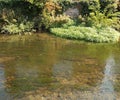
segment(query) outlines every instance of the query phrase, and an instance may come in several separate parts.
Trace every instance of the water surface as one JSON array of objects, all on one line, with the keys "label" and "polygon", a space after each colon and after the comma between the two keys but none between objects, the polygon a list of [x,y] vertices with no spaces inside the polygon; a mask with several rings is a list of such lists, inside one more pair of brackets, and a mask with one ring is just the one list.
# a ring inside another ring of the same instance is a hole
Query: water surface
[{"label": "water surface", "polygon": [[[23,98],[27,95],[32,95],[38,91],[38,94],[42,92],[43,93],[62,93],[61,95],[67,92],[72,93],[74,95],[78,95],[76,100],[102,100],[114,100],[118,99],[119,100],[120,84],[119,85],[120,79],[120,43],[114,44],[101,44],[87,43],[76,41],[57,38],[53,36],[45,34],[41,34],[36,36],[30,37],[33,39],[24,41],[22,40],[18,41],[6,42],[0,42],[0,100],[10,100]],[[82,95],[87,96],[82,99]],[[88,95],[84,94],[86,90]],[[75,100],[73,98],[67,100]],[[43,97],[47,97],[47,95]]]}]

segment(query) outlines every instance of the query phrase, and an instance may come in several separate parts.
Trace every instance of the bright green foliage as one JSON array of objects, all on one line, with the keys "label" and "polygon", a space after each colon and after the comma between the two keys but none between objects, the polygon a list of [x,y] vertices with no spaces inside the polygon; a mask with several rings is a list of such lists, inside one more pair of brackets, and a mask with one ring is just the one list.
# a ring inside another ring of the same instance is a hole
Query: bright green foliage
[{"label": "bright green foliage", "polygon": [[104,27],[111,26],[114,22],[115,21],[111,19],[106,16],[102,13],[96,11],[96,15],[95,13],[90,13],[90,16],[87,18],[86,25],[89,26]]},{"label": "bright green foliage", "polygon": [[[119,17],[118,19],[119,12],[117,12],[117,10],[115,6],[116,3],[108,0],[109,1],[105,1],[105,3],[99,0],[89,0],[91,1],[80,0],[79,4],[82,6],[83,11],[85,11],[86,12],[81,12],[81,14],[78,18],[77,23],[75,21],[71,20],[66,23],[62,23],[64,24],[59,26],[56,25],[56,28],[52,28],[50,29],[51,33],[52,33],[58,36],[71,39],[75,39],[88,41],[95,42],[115,42],[119,40],[120,33],[115,30],[116,29],[119,28],[119,23],[118,25]],[[100,7],[105,6],[102,8]],[[113,26],[115,29],[112,28]],[[78,26],[75,25],[77,24]],[[107,2],[107,6],[106,4]],[[117,25],[117,28],[116,27]]]},{"label": "bright green foliage", "polygon": [[65,27],[66,25],[66,27],[72,24],[73,23],[75,22],[68,17],[70,16],[63,15],[59,15],[55,17],[53,16],[50,18],[51,22],[51,26],[49,27]]},{"label": "bright green foliage", "polygon": [[101,10],[102,12],[103,10],[105,14],[112,13],[116,11],[117,9],[117,5],[116,1],[118,0],[100,0]]},{"label": "bright green foliage", "polygon": [[94,42],[115,42],[119,40],[119,36],[120,36],[119,32],[118,32],[113,29],[108,27],[109,28],[102,28],[96,29],[98,28],[85,27],[75,26],[71,26],[67,28],[51,28],[51,33],[55,34],[57,36],[65,38],[74,39],[89,41]]},{"label": "bright green foliage", "polygon": [[[0,2],[0,32],[2,33],[17,34],[22,34],[27,32],[27,33],[35,31],[47,30],[51,29],[51,32],[57,35],[62,36],[68,38],[83,39],[87,41],[104,42],[117,41],[119,37],[118,33],[113,29],[120,30],[120,17],[119,19],[120,14],[116,0],[77,0],[78,2],[77,3],[72,0],[11,0],[3,1],[5,0],[1,1]],[[63,13],[69,8],[73,8],[75,7],[79,9],[80,14],[77,19],[73,19]],[[108,26],[110,27],[112,28],[108,28]]]},{"label": "bright green foliage", "polygon": [[[21,34],[19,33],[23,34],[27,32],[32,32],[37,25],[38,27],[39,23],[37,23],[41,21],[39,21],[40,19],[40,17],[38,17],[39,8],[35,7],[29,3],[21,0],[12,0],[14,1],[4,2],[0,2],[1,6],[0,7],[1,11],[0,12],[0,19],[1,23],[0,24],[1,28],[0,29],[1,33],[17,34]],[[24,5],[26,6],[23,6]],[[33,12],[34,11],[36,12]],[[32,12],[34,13],[31,13]]]},{"label": "bright green foliage", "polygon": [[99,0],[90,0],[89,3],[88,7],[90,11],[95,12],[100,10],[100,5]]},{"label": "bright green foliage", "polygon": [[16,34],[20,34],[27,33],[34,31],[33,29],[33,25],[35,25],[31,22],[25,22],[27,23],[23,23],[17,24],[18,23],[15,24],[11,23],[8,25],[3,26],[1,30],[1,33]]},{"label": "bright green foliage", "polygon": [[[86,13],[81,13],[83,14],[78,17],[78,22],[79,20],[80,24],[84,23],[88,26],[105,27],[109,26],[114,28],[118,30],[120,30],[119,24],[120,22],[120,17],[119,19],[120,13],[117,8],[117,5],[116,0],[91,0],[89,1],[85,1],[88,7],[84,6],[83,5],[83,9],[89,8],[87,10],[89,11]],[[80,4],[83,3],[83,0],[81,0]]]},{"label": "bright green foliage", "polygon": [[45,6],[44,5],[47,0],[23,0],[28,2],[41,8]]}]

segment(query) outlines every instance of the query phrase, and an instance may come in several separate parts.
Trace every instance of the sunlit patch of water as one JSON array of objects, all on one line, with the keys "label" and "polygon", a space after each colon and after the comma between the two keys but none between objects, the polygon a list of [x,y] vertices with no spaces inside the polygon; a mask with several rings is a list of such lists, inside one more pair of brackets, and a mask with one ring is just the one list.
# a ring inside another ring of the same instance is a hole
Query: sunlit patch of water
[{"label": "sunlit patch of water", "polygon": [[114,71],[115,61],[113,56],[110,56],[106,61],[106,63],[104,73],[104,77],[102,81],[102,83],[100,87],[100,93],[102,97],[102,100],[115,100],[115,95],[114,86],[113,77]]}]

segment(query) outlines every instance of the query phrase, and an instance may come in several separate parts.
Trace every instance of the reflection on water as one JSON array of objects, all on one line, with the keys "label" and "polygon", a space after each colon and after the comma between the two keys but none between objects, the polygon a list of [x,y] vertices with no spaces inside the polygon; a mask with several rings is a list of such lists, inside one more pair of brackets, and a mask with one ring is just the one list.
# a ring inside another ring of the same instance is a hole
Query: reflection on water
[{"label": "reflection on water", "polygon": [[2,64],[0,64],[0,100],[7,100],[8,96],[8,95],[5,90],[5,82],[4,69]]},{"label": "reflection on water", "polygon": [[115,60],[114,60],[113,56],[110,56],[106,61],[105,69],[104,73],[104,77],[102,81],[101,87],[100,88],[102,95],[103,99],[102,97],[102,100],[115,100],[115,93],[114,88],[113,77],[115,64]]},{"label": "reflection on water", "polygon": [[[113,69],[115,68],[117,63],[117,67],[120,67],[120,63],[119,65],[116,61],[116,58],[120,58],[119,45],[111,44],[96,44],[79,42],[70,40],[66,40],[58,38],[44,34],[43,34],[38,37],[37,35],[37,41],[36,39],[32,39],[32,41],[17,42],[5,43],[0,43],[0,62],[2,63],[0,66],[0,100],[6,100],[6,97],[10,99],[8,95],[13,96],[17,98],[25,96],[28,92],[33,91],[38,91],[41,96],[47,93],[52,92],[61,92],[66,94],[66,90],[68,94],[69,95],[73,95],[68,97],[70,97],[75,96],[78,100],[81,98],[84,98],[80,100],[111,100],[115,99],[116,89],[120,90],[118,87],[120,87],[120,86],[115,84],[116,81],[112,81],[116,78],[117,80],[120,75],[119,70],[119,68],[117,71]],[[65,94],[62,99],[61,100],[65,100],[64,99]],[[116,73],[118,76],[115,77],[114,77]],[[113,56],[110,56],[112,52]],[[98,89],[98,85],[99,87],[101,89]],[[104,98],[100,99],[98,99],[102,97]],[[59,99],[56,98],[56,100],[59,100]],[[72,100],[76,100],[74,99],[69,99]],[[112,99],[108,99],[108,97],[110,98]],[[28,100],[30,99],[26,99],[24,100]],[[115,88],[113,87],[118,86]],[[87,95],[86,93],[87,90]]]},{"label": "reflection on water", "polygon": [[113,69],[115,65],[115,62],[113,57],[111,57],[107,59],[104,73],[104,77],[102,81],[101,90],[104,94],[104,92],[109,92],[114,93],[113,80],[112,81],[113,77],[113,70],[115,69]]}]

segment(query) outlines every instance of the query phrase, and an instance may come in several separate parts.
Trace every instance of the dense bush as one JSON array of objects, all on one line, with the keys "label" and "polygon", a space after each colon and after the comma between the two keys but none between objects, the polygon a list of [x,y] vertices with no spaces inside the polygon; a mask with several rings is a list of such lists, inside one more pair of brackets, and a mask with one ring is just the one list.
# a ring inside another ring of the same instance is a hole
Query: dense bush
[{"label": "dense bush", "polygon": [[86,23],[87,26],[93,26],[100,27],[103,26],[101,27],[113,26],[111,25],[115,22],[113,21],[117,21],[112,19],[111,19],[106,16],[102,13],[98,12],[97,11],[95,15],[95,13],[90,13],[90,15],[88,18],[87,16]]},{"label": "dense bush", "polygon": [[[88,26],[94,26],[98,27],[99,26],[110,26],[118,30],[120,30],[119,24],[120,20],[119,15],[120,17],[120,13],[117,8],[118,8],[117,0],[95,0],[85,1],[81,0],[80,3],[84,12],[84,10],[88,10],[87,11],[86,13],[81,13],[80,17],[78,17],[78,22],[79,20],[80,24],[84,23]],[[83,7],[82,5],[84,1],[86,6],[83,5]]]},{"label": "dense bush", "polygon": [[[89,0],[91,1],[80,0],[79,4],[84,12],[81,11],[80,15],[76,21],[70,19],[68,22],[57,25],[53,28],[50,29],[51,33],[52,33],[58,36],[66,38],[74,39],[78,39],[87,41],[96,42],[115,42],[119,40],[120,33],[115,30],[116,29],[119,30],[119,16],[118,18],[119,12],[117,11],[116,2],[110,1],[108,0],[104,1],[105,3],[102,2],[102,0]],[[115,29],[113,29],[114,27]],[[104,8],[101,8],[102,7]]]},{"label": "dense bush", "polygon": [[95,42],[115,42],[119,40],[119,36],[120,36],[119,32],[118,32],[113,29],[108,27],[109,28],[98,28],[98,29],[94,27],[95,28],[89,27],[85,27],[75,26],[71,26],[67,28],[51,28],[51,33],[56,34],[54,35],[62,37],[64,38],[75,39],[88,41]]},{"label": "dense bush", "polygon": [[102,12],[103,10],[106,15],[111,13],[116,12],[117,8],[117,2],[116,4],[117,0],[100,0],[101,10]]},{"label": "dense bush", "polygon": [[51,27],[62,27],[70,25],[72,23],[73,23],[75,22],[68,17],[70,16],[64,15],[59,15],[55,17],[53,16],[50,18],[51,24],[50,28]]},{"label": "dense bush", "polygon": [[[79,0],[78,2],[74,2],[71,0],[5,0],[7,1],[2,0],[1,2],[0,0],[0,32],[2,33],[15,34],[20,34],[27,33],[35,31],[48,30],[50,29],[52,33],[68,38],[70,38],[83,39],[88,41],[103,42],[117,41],[119,37],[118,33],[113,29],[115,29],[120,31],[120,20],[119,15],[120,17],[119,7],[119,3],[116,2],[116,0]],[[79,9],[79,11],[80,15],[76,19],[72,19],[71,17],[64,14],[65,11],[70,7],[74,8],[75,7]],[[112,28],[108,28],[108,26],[110,27]],[[70,29],[70,34],[69,32]]]},{"label": "dense bush", "polygon": [[31,22],[25,22],[27,23],[23,23],[17,24],[18,23],[15,24],[11,23],[8,25],[4,25],[1,30],[1,33],[16,34],[20,34],[32,32],[34,31],[33,26],[34,24]]},{"label": "dense bush", "polygon": [[[36,21],[35,17],[38,16],[38,9],[39,8],[35,7],[29,3],[21,0],[15,1],[17,0],[11,0],[13,1],[4,2],[0,2],[0,10],[1,8],[0,15],[0,22],[1,20],[0,27],[1,25],[0,30],[0,32],[3,33],[16,34],[20,34],[20,33],[22,34],[28,32],[32,32],[33,30],[34,29],[35,29],[39,21],[38,21],[40,19],[37,19],[37,21]],[[23,6],[24,5],[26,6]],[[37,12],[34,12],[35,11]],[[32,12],[34,13],[31,13]]]}]

